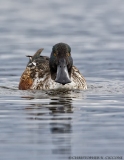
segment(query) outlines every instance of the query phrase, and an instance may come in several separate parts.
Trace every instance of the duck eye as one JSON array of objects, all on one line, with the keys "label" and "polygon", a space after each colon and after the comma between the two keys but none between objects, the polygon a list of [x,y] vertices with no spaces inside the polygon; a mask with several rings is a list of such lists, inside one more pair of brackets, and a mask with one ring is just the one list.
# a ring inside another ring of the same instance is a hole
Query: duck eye
[{"label": "duck eye", "polygon": [[55,52],[54,54],[55,58],[57,55]]},{"label": "duck eye", "polygon": [[70,55],[70,53],[67,53],[68,58]]}]

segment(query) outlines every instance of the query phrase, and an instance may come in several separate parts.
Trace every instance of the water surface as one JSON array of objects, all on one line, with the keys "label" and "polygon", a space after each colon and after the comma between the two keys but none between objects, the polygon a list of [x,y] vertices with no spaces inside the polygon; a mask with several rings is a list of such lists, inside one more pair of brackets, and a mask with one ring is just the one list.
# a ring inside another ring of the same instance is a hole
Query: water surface
[{"label": "water surface", "polygon": [[[68,1],[64,0],[60,2],[56,0],[48,1],[33,0],[29,1],[19,0],[10,1],[0,0],[0,20],[1,24],[0,29],[0,156],[2,160],[25,159],[29,160],[40,159],[68,159],[69,156],[119,156],[124,156],[124,124],[124,103],[123,99],[124,91],[123,71],[124,67],[124,15],[124,1],[120,0],[112,0],[106,1],[90,0]],[[68,92],[64,94],[53,94],[43,91],[22,91],[18,90],[18,85],[20,77],[25,68],[28,60],[24,55],[32,55],[40,48],[44,48],[43,54],[49,56],[51,52],[52,46],[59,42],[63,42],[67,43],[71,46],[74,63],[87,80],[88,88],[85,92],[77,90]]]}]

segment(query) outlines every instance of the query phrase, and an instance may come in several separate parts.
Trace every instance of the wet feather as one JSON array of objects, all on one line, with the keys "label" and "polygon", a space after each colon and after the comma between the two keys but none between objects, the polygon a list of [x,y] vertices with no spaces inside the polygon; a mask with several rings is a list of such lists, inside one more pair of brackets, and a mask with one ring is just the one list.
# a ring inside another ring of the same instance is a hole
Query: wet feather
[{"label": "wet feather", "polygon": [[87,87],[86,82],[84,78],[77,68],[74,66],[72,66],[71,77],[71,81],[73,82],[63,85],[59,83],[57,83],[53,80],[51,79],[51,75],[49,65],[49,57],[40,55],[43,50],[43,48],[39,49],[33,56],[28,56],[30,55],[26,56],[29,57],[29,61],[25,70],[22,75],[20,79],[19,88],[19,89],[23,90],[32,89],[39,89],[43,90],[54,89],[87,89]]}]

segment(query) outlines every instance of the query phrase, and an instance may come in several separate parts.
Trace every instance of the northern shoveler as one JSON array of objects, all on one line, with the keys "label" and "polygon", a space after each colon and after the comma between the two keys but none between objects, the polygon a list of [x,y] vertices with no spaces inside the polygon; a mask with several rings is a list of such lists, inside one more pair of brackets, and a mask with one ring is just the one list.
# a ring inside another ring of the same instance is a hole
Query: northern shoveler
[{"label": "northern shoveler", "polygon": [[41,52],[42,52],[43,48],[39,49],[33,56],[26,56],[29,57],[29,61],[25,70],[20,78],[19,89],[23,90],[32,89],[39,89],[43,90],[56,89],[87,89],[87,85],[85,80],[81,73],[79,71],[74,65],[73,67],[73,60],[71,56],[71,49],[69,45],[64,43],[58,43],[53,46],[50,58],[45,56],[40,56]]}]

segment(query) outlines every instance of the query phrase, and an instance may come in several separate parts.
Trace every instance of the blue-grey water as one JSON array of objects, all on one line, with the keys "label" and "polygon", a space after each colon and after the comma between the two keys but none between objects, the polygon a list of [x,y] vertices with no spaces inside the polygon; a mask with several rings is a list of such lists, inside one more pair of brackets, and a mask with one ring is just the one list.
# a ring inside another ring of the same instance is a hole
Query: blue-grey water
[{"label": "blue-grey water", "polygon": [[[106,0],[102,1],[98,0],[61,0],[12,0],[0,0],[0,160],[32,160],[51,159],[55,160],[60,159],[68,159],[75,156],[124,156],[124,68],[124,0]],[[18,85],[20,77],[26,66],[28,59],[25,55],[32,55],[40,48],[44,48],[43,55],[49,56],[51,52],[52,46],[59,42],[63,42],[67,43],[71,46],[74,63],[87,80],[88,88],[86,91],[72,91],[66,94],[51,94],[44,91],[22,91],[18,90]]]}]

